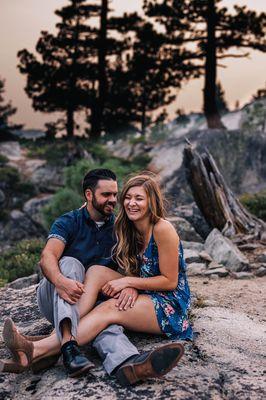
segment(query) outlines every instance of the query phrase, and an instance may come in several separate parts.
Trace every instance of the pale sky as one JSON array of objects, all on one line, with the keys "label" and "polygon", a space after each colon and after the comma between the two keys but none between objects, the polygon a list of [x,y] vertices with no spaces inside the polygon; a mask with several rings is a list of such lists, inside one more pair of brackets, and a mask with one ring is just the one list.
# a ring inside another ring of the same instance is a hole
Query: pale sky
[{"label": "pale sky", "polygon": [[[54,120],[56,115],[36,112],[31,108],[31,101],[24,92],[25,77],[21,75],[16,67],[18,63],[17,52],[24,48],[33,53],[42,29],[55,33],[55,24],[58,20],[53,11],[67,4],[67,0],[0,0],[0,76],[6,80],[6,87],[5,99],[10,101],[19,109],[11,121],[25,124],[25,128],[43,128],[45,122]],[[250,51],[250,59],[227,59],[222,62],[227,68],[218,68],[218,77],[225,91],[226,99],[230,107],[233,108],[237,100],[243,105],[250,100],[252,95],[256,93],[257,89],[265,87],[266,77],[266,54],[256,51]],[[192,81],[183,87],[177,98],[176,102],[171,108],[172,118],[176,109],[181,108],[187,113],[193,111],[200,111],[202,107],[202,98],[203,78]],[[126,11],[141,11],[142,0],[113,0],[111,6],[118,13]],[[246,4],[249,8],[259,11],[266,11],[265,0],[224,0],[223,5],[230,7],[234,4],[242,5]]]}]

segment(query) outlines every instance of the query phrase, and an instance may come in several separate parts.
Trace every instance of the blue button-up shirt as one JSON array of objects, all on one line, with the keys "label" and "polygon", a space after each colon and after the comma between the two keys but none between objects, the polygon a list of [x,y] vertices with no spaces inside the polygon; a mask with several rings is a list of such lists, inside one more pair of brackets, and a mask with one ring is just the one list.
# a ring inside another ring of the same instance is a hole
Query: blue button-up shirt
[{"label": "blue button-up shirt", "polygon": [[84,266],[86,271],[90,265],[98,264],[113,267],[114,269],[115,265],[111,258],[111,252],[112,248],[116,242],[113,230],[114,224],[114,218],[113,214],[100,228],[96,224],[91,218],[86,207],[68,212],[56,219],[51,228],[47,239],[56,238],[64,242],[65,246],[62,256],[70,256],[78,259]]}]

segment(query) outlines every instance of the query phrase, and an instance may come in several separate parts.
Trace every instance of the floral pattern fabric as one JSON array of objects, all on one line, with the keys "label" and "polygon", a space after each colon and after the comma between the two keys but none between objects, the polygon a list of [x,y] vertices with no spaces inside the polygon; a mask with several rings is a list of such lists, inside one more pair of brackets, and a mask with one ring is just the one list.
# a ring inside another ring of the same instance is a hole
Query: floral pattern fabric
[{"label": "floral pattern fabric", "polygon": [[[158,322],[163,333],[172,339],[192,340],[193,334],[188,317],[188,310],[190,306],[190,291],[186,275],[186,266],[183,253],[183,248],[180,241],[179,250],[179,267],[178,284],[175,290],[171,291],[153,292],[155,291],[144,291],[143,293],[148,294],[151,298],[154,304]],[[152,234],[152,236],[149,243],[140,261],[140,276],[144,278],[161,275],[159,268],[159,258],[157,245]]]}]

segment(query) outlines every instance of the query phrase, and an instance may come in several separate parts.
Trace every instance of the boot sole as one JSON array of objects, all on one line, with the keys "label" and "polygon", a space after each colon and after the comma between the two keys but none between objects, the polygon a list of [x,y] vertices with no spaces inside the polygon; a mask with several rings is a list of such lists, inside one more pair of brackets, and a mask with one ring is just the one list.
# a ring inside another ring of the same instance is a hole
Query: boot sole
[{"label": "boot sole", "polygon": [[78,377],[82,375],[94,367],[96,366],[92,363],[91,363],[87,365],[86,365],[82,368],[77,371],[73,372],[74,373],[69,374],[69,377],[73,378]]},{"label": "boot sole", "polygon": [[139,381],[144,380],[150,378],[162,377],[175,367],[183,355],[184,353],[184,348],[182,344],[178,343],[173,343],[162,346],[158,349],[153,350],[147,357],[144,361],[137,363],[133,363],[123,366],[117,371],[116,375],[119,381],[122,386],[128,386],[133,384]]}]

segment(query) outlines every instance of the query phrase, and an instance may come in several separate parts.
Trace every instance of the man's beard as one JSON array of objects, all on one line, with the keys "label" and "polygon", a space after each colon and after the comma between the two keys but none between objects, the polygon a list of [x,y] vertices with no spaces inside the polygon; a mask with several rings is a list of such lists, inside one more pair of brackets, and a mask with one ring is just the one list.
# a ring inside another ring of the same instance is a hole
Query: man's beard
[{"label": "man's beard", "polygon": [[97,210],[103,217],[107,217],[112,213],[105,211],[105,207],[108,205],[113,207],[116,205],[112,202],[106,201],[106,202],[102,204],[98,203],[94,194],[93,193],[92,200],[92,204],[95,210]]}]

